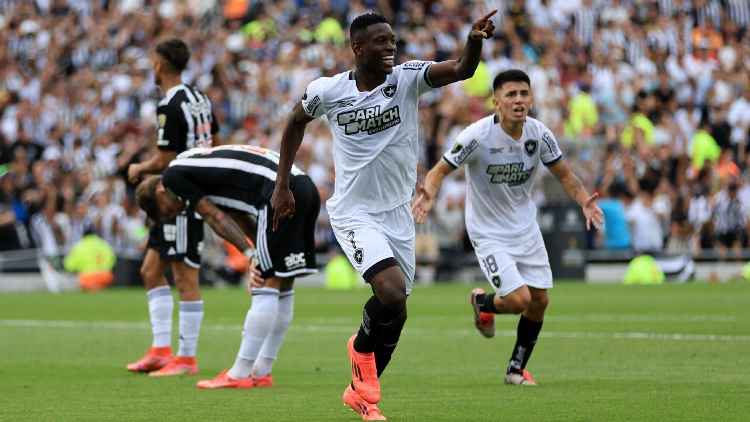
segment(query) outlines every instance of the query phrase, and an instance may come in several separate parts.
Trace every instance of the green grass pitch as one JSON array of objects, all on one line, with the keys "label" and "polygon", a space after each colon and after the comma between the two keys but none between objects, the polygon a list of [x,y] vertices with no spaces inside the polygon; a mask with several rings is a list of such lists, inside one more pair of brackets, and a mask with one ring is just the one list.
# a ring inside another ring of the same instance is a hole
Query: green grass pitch
[{"label": "green grass pitch", "polygon": [[[513,346],[517,316],[498,316],[498,336],[490,340],[480,337],[473,328],[467,298],[470,286],[457,284],[416,288],[409,301],[409,321],[394,359],[382,380],[383,396],[381,408],[390,421],[708,421],[750,421],[750,283],[669,285],[654,287],[599,286],[560,282],[552,292],[548,316],[529,367],[541,385],[536,388],[503,386],[501,375]],[[369,293],[366,289],[344,292],[302,288],[297,290],[295,319],[274,370],[276,386],[272,389],[200,391],[193,386],[198,379],[211,377],[232,363],[239,344],[241,324],[250,299],[241,289],[205,290],[206,313],[199,348],[200,376],[158,379],[126,372],[125,363],[139,357],[150,340],[143,290],[112,290],[97,294],[0,294],[0,421],[38,420],[51,421],[357,421],[356,415],[341,404],[340,395],[350,375],[344,343],[358,325],[361,308]]]}]

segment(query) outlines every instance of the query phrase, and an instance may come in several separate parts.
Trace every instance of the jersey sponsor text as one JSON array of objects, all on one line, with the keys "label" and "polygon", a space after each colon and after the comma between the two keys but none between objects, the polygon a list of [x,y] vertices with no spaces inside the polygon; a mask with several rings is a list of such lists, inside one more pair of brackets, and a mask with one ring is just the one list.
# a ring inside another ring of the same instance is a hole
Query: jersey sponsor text
[{"label": "jersey sponsor text", "polygon": [[337,123],[345,128],[345,135],[351,135],[364,132],[370,135],[377,133],[397,125],[401,122],[400,118],[399,107],[395,106],[387,109],[381,113],[381,108],[379,104],[375,106],[351,111],[342,112],[337,115]]},{"label": "jersey sponsor text", "polygon": [[529,170],[524,170],[524,162],[516,162],[518,163],[513,163],[490,165],[487,168],[487,174],[491,175],[491,182],[497,184],[501,184],[505,183],[509,186],[516,186],[524,184],[531,176],[535,167],[531,167]]}]

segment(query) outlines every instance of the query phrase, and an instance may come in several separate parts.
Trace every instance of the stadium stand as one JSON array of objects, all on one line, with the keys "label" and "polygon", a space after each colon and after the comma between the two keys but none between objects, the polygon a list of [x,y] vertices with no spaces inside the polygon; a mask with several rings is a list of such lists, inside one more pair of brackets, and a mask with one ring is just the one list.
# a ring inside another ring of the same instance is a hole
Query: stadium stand
[{"label": "stadium stand", "polygon": [[[634,0],[341,1],[286,1],[0,0],[0,251],[10,251],[0,261],[7,268],[28,268],[16,250],[36,248],[54,268],[89,226],[112,245],[125,268],[115,268],[132,284],[146,232],[144,217],[132,201],[132,188],[123,177],[128,164],[150,154],[154,147],[156,92],[150,68],[149,49],[164,36],[180,36],[191,46],[193,57],[183,78],[211,96],[225,143],[250,143],[277,150],[286,112],[298,101],[307,82],[319,76],[343,71],[350,62],[345,28],[354,16],[376,7],[395,25],[399,38],[399,63],[413,57],[442,59],[456,55],[468,31],[472,10],[499,8],[496,38],[486,45],[482,62],[474,78],[423,97],[422,120],[423,164],[428,169],[462,127],[488,113],[491,79],[497,72],[514,66],[530,73],[536,104],[535,115],[552,128],[589,189],[601,192],[608,224],[602,233],[580,233],[580,249],[595,250],[593,261],[623,260],[642,252],[718,259],[747,256],[750,207],[749,156],[750,117],[750,4],[744,0]],[[424,278],[455,270],[457,261],[440,259],[470,249],[462,228],[463,182],[460,173],[443,188],[437,209],[428,225],[419,228]],[[322,122],[314,122],[308,131],[297,160],[319,187],[324,201],[334,186],[330,137]],[[535,199],[540,206],[560,206],[560,189],[543,176]],[[336,249],[323,209],[318,228],[320,252]]]}]

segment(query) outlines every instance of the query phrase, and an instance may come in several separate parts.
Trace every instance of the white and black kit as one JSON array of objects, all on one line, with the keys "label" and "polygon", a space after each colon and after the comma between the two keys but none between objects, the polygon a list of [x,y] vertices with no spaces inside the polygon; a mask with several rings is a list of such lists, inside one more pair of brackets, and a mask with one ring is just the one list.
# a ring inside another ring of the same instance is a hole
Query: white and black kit
[{"label": "white and black kit", "polygon": [[312,180],[297,167],[293,166],[290,187],[295,199],[296,211],[294,215],[281,221],[277,231],[272,230],[273,212],[270,201],[274,189],[279,156],[276,152],[262,148],[244,145],[228,145],[211,148],[197,148],[184,152],[172,161],[163,175],[164,186],[187,203],[189,209],[201,199],[206,198],[221,208],[245,213],[257,219],[256,244],[258,265],[263,277],[296,277],[316,272],[315,247],[314,235],[316,222],[320,209],[320,199],[318,191]]}]

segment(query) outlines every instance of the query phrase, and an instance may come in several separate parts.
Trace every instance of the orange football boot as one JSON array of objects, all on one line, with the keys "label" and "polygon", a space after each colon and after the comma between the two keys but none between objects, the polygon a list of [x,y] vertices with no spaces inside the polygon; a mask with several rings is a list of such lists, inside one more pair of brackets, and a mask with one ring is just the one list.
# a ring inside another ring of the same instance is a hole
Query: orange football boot
[{"label": "orange football boot", "polygon": [[177,356],[170,361],[167,365],[160,369],[149,373],[149,376],[154,377],[159,377],[183,375],[192,375],[197,374],[198,370],[197,361],[195,357]]},{"label": "orange football boot", "polygon": [[362,398],[360,394],[352,388],[351,384],[346,386],[346,388],[342,396],[343,403],[363,418],[361,419],[366,421],[375,420],[386,420],[386,417],[381,412],[377,405],[369,402]]},{"label": "orange football boot", "polygon": [[266,388],[274,386],[273,385],[273,379],[271,375],[272,374],[267,374],[267,375],[259,377],[257,377],[253,376],[252,378],[254,387],[262,388]]},{"label": "orange football boot", "polygon": [[470,304],[474,313],[474,322],[475,326],[482,336],[489,338],[494,337],[495,333],[495,314],[487,312],[481,312],[478,304],[476,298],[479,295],[485,294],[484,290],[480,288],[476,288],[471,291],[470,298]]},{"label": "orange football boot", "polygon": [[165,367],[173,358],[170,346],[166,347],[150,347],[144,356],[139,360],[133,363],[127,364],[127,369],[132,372],[151,372]]},{"label": "orange football boot", "polygon": [[351,336],[347,344],[348,354],[351,362],[352,372],[352,385],[354,389],[363,399],[372,404],[377,404],[380,400],[381,395],[374,353],[361,353],[356,351],[353,346],[356,334]]},{"label": "orange football boot", "polygon": [[255,387],[252,377],[237,379],[230,377],[226,368],[213,379],[203,380],[199,381],[196,385],[198,389],[217,389],[224,388],[247,389]]}]

